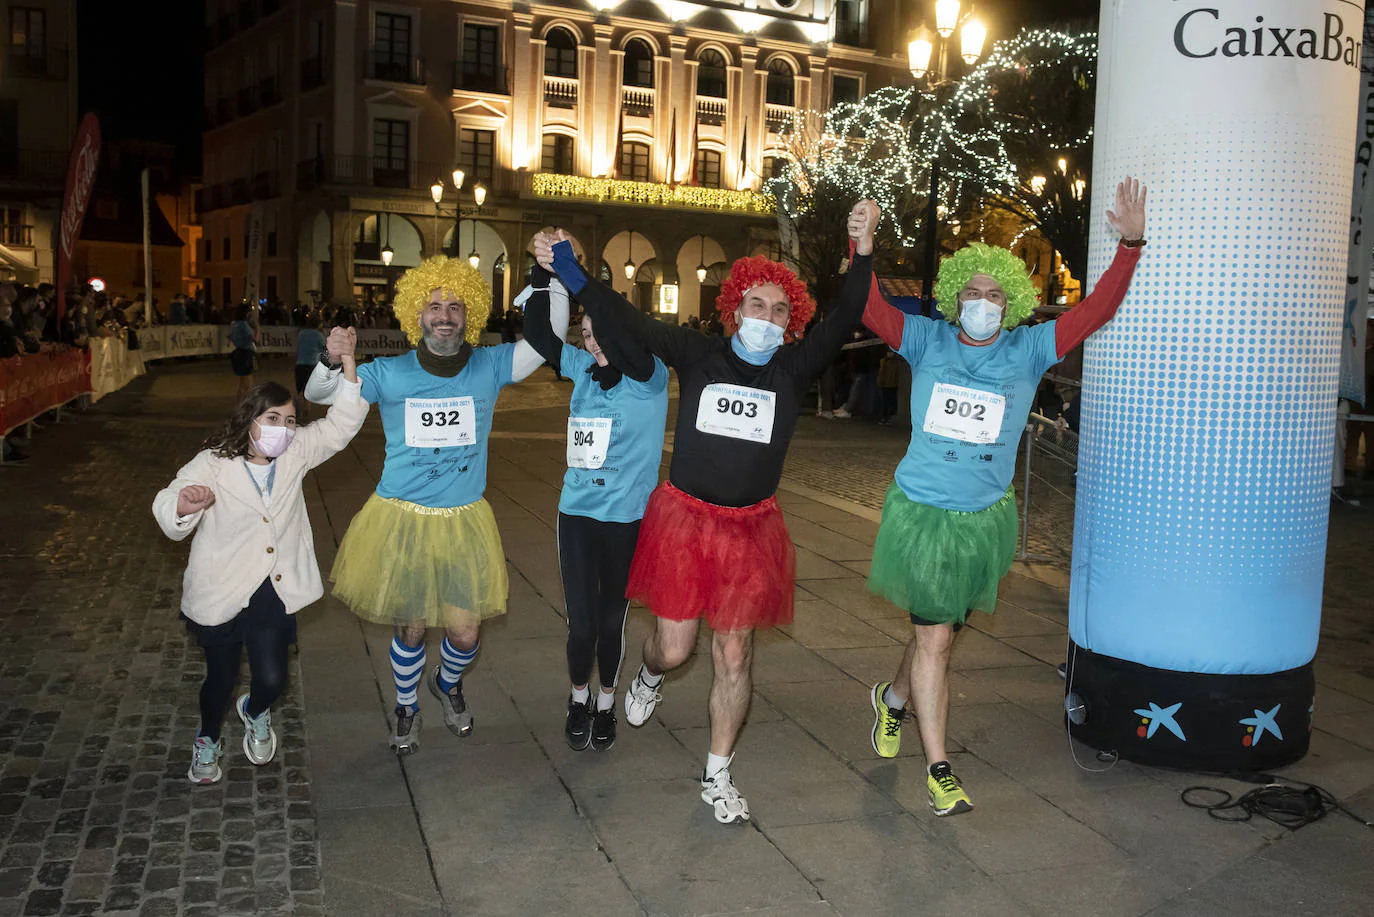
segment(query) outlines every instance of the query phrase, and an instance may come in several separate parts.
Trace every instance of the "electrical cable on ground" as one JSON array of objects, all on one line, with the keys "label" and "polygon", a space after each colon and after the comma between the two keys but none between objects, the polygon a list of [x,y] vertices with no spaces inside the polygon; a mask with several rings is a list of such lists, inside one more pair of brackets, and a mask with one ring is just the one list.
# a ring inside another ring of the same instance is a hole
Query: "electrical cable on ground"
[{"label": "electrical cable on ground", "polygon": [[[1206,810],[1210,816],[1219,820],[1242,822],[1259,815],[1289,830],[1295,830],[1320,820],[1333,811],[1339,811],[1368,828],[1374,829],[1374,823],[1348,808],[1328,791],[1317,785],[1266,774],[1232,774],[1227,776],[1247,782],[1266,784],[1235,797],[1228,791],[1213,786],[1197,785],[1184,789],[1179,795],[1186,806]],[[1199,798],[1199,794],[1216,794],[1214,799]]]}]

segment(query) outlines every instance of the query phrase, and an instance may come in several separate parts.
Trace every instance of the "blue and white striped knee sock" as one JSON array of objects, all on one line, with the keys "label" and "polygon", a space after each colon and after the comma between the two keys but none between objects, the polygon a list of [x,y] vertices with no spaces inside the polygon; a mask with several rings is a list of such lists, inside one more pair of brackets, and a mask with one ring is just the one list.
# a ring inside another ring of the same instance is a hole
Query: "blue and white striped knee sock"
[{"label": "blue and white striped knee sock", "polygon": [[425,663],[425,646],[422,642],[418,647],[411,647],[402,642],[399,637],[393,637],[390,649],[390,658],[397,691],[397,705],[414,709],[417,705],[417,686],[423,674]]},{"label": "blue and white striped knee sock", "polygon": [[468,651],[461,650],[452,644],[446,634],[441,642],[441,656],[442,664],[440,674],[440,687],[446,692],[458,684],[465,669],[475,658],[480,645],[476,644]]}]

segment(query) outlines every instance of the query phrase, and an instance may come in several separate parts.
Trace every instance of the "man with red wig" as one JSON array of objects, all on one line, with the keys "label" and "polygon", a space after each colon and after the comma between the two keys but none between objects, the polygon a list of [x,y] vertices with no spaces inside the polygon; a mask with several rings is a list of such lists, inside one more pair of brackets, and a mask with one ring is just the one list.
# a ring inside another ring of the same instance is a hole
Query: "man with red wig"
[{"label": "man with red wig", "polygon": [[625,697],[626,720],[635,727],[646,723],[658,702],[665,673],[688,660],[703,616],[711,629],[714,677],[710,695],[711,748],[701,782],[701,795],[721,824],[749,820],[749,806],[732,781],[728,765],[752,695],[751,667],[754,630],[792,622],[796,554],[775,497],[783,463],[809,383],[835,358],[862,316],[870,282],[873,235],[880,214],[875,203],[862,200],[850,213],[849,230],[857,245],[838,303],[803,341],[800,337],[816,306],[803,284],[786,266],[759,257],[736,260],[716,304],[730,337],[727,341],[649,318],[609,288],[585,276],[563,234],[535,236],[535,260],[555,273],[591,316],[603,348],[632,339],[678,372],[681,395],[669,478],[650,497],[631,570],[627,596],[645,603],[658,620],[643,648],[643,664]]}]

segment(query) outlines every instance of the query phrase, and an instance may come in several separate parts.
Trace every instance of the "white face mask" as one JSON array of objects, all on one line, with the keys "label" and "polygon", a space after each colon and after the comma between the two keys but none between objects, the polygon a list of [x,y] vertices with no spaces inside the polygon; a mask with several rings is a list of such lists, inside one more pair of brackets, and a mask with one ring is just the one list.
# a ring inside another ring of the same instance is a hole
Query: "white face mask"
[{"label": "white face mask", "polygon": [[1001,307],[985,299],[976,299],[963,302],[959,318],[960,325],[965,333],[974,340],[980,341],[989,339],[1001,329],[1003,316]]},{"label": "white face mask", "polygon": [[769,321],[746,317],[741,319],[736,335],[744,347],[750,351],[763,352],[774,350],[784,344],[784,332],[782,328]]},{"label": "white face mask", "polygon": [[268,458],[275,458],[283,454],[290,445],[296,432],[294,429],[283,426],[261,424],[255,421],[260,433],[260,437],[250,437],[254,448],[258,453]]}]

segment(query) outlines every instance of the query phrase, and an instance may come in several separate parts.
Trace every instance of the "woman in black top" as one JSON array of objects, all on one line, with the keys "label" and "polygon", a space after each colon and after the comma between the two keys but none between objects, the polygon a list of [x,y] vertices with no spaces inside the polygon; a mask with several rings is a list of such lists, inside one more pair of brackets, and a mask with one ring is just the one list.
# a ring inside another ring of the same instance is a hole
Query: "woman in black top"
[{"label": "woman in black top", "polygon": [[879,214],[875,203],[863,200],[850,214],[849,231],[858,244],[839,300],[804,339],[798,339],[815,306],[802,284],[785,266],[756,257],[737,260],[716,304],[731,338],[709,337],[691,329],[656,322],[582,271],[564,234],[535,236],[535,260],[554,272],[592,317],[603,349],[630,341],[649,350],[679,374],[680,400],[669,480],[653,492],[642,525],[626,595],[647,605],[659,621],[644,647],[644,664],[625,697],[626,719],[636,727],[647,721],[659,699],[663,673],[683,663],[692,651],[702,616],[713,631],[712,652],[715,674],[710,699],[712,738],[701,794],[722,824],[750,818],[747,805],[730,778],[728,764],[752,694],[750,670],[754,629],[791,623],[796,555],[775,498],[786,452],[810,380],[832,361],[861,319],[871,278],[872,241]]}]

